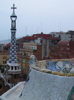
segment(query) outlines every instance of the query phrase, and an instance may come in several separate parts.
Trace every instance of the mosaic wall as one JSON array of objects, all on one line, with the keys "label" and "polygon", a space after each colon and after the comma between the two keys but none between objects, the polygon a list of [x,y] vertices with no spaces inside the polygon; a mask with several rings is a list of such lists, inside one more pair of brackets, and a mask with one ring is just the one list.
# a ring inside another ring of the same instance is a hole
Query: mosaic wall
[{"label": "mosaic wall", "polygon": [[74,59],[62,59],[58,60],[60,59],[52,60],[47,60],[37,61],[36,57],[33,55],[31,55],[29,60],[29,64],[33,66],[33,65],[38,67],[42,69],[47,69],[51,71],[61,72],[66,73],[74,73]]},{"label": "mosaic wall", "polygon": [[53,61],[47,60],[46,63],[46,69],[48,69],[52,71],[55,71],[67,73],[74,73],[74,60],[66,61],[68,60],[60,61]]}]

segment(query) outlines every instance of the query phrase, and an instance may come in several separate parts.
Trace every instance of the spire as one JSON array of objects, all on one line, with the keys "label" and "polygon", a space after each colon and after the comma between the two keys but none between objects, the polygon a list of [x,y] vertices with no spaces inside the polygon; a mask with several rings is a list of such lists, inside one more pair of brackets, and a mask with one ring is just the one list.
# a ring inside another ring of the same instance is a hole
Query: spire
[{"label": "spire", "polygon": [[14,6],[10,8],[13,9],[13,12],[11,16],[16,16],[15,13],[15,9],[17,9],[15,6],[15,4],[12,5]]},{"label": "spire", "polygon": [[15,10],[16,8],[14,4],[13,3],[13,7],[10,8],[13,9],[13,12],[11,16],[10,15],[11,21],[11,40],[10,53],[9,60],[7,61],[7,65],[10,67],[8,71],[10,73],[15,73],[15,75],[17,71],[19,73],[20,72],[19,65],[17,58],[16,45],[16,20],[17,16],[15,14]]}]

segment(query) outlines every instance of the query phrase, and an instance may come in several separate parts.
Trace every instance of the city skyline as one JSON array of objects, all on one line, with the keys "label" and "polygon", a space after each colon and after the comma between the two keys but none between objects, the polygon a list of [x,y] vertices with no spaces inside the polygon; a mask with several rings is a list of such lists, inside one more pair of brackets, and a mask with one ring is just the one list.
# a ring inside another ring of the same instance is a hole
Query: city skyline
[{"label": "city skyline", "polygon": [[11,38],[10,34],[11,36],[10,28],[11,26],[10,17],[12,13],[11,9],[10,8],[14,3],[17,8],[16,12],[15,10],[17,16],[16,29],[17,27],[16,36],[17,38],[22,37],[28,35],[37,34],[35,33],[40,33],[41,31],[47,34],[48,33],[52,32],[53,31],[63,31],[65,32],[69,30],[74,30],[74,10],[73,12],[74,7],[73,6],[74,2],[73,0],[69,1],[65,0],[51,0],[53,1],[49,0],[25,0],[19,1],[21,0],[15,1],[16,0],[11,1],[7,0],[6,1],[2,0],[4,1],[0,1],[1,6],[0,7],[0,18],[1,16],[0,20],[1,24],[0,22],[0,40],[10,39]]}]

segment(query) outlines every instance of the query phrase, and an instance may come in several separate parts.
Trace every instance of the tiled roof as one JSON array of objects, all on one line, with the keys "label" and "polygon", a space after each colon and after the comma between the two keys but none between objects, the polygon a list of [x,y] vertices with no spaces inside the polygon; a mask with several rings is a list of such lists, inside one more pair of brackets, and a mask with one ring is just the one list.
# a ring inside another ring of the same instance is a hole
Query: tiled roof
[{"label": "tiled roof", "polygon": [[5,45],[7,46],[5,47],[10,47],[10,43],[9,43]]},{"label": "tiled roof", "polygon": [[33,37],[45,37],[43,38],[47,37],[51,37],[53,35],[49,34],[33,34]]},{"label": "tiled roof", "polygon": [[32,37],[34,36],[30,37],[32,36],[29,36],[21,38],[24,39],[31,39],[29,40],[33,39],[37,39],[37,37]]},{"label": "tiled roof", "polygon": [[67,45],[69,42],[70,41],[59,41],[57,45]]}]

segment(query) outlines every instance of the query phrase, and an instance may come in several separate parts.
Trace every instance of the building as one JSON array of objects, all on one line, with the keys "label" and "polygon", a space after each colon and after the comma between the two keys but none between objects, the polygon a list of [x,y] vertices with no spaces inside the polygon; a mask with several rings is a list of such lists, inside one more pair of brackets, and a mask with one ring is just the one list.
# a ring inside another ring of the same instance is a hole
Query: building
[{"label": "building", "polygon": [[50,34],[55,37],[59,37],[61,40],[62,41],[69,41],[74,40],[74,31],[72,30],[70,30],[66,32],[51,32]]},{"label": "building", "polygon": [[27,75],[29,71],[29,67],[28,60],[29,62],[29,57],[21,55],[20,54],[19,58],[18,58],[21,69],[21,73],[25,73],[23,74]]},{"label": "building", "polygon": [[60,43],[59,41],[57,45],[58,49],[59,58],[74,58],[74,46],[73,48],[74,41],[60,41]]},{"label": "building", "polygon": [[68,59],[66,58],[70,59],[68,58],[74,58],[74,45],[73,47],[74,41],[60,41],[58,42],[56,47],[51,47],[50,50],[50,54],[49,52],[50,58],[51,59]]},{"label": "building", "polygon": [[15,15],[15,11],[14,11],[16,8],[14,4],[12,5],[14,6],[10,8],[13,9],[13,12],[11,16],[10,15],[11,23],[11,41],[10,50],[9,59],[7,61],[7,70],[6,74],[7,72],[7,78],[6,76],[8,83],[9,83],[13,86],[19,82],[19,78],[21,71],[21,70],[18,63],[16,49],[16,22],[17,16]]},{"label": "building", "polygon": [[24,41],[22,42],[23,44],[22,48],[24,52],[27,56],[31,56],[29,55],[34,54],[38,60],[49,58],[50,48],[52,46],[56,46],[56,44],[59,43],[57,42],[61,40],[57,37],[51,37],[53,36],[49,34],[45,34],[42,32],[39,34],[33,34],[32,36],[28,36],[24,37],[20,40]]},{"label": "building", "polygon": [[[34,54],[38,60],[50,58],[49,54],[50,52],[50,50],[52,46],[55,47],[60,40],[60,38],[52,36],[51,34],[45,34],[42,32],[38,34],[33,34],[32,36],[28,36],[18,39],[17,39],[16,43],[17,47],[17,51],[20,52],[20,50],[25,51],[25,53],[28,55],[26,56],[30,56],[30,54]],[[36,44],[37,45],[37,49],[31,48],[30,50],[30,48],[32,46],[34,45],[32,44]],[[26,46],[31,44],[31,45],[28,49],[24,47],[23,47],[25,43]],[[9,45],[8,43],[6,47],[7,47],[8,49]]]},{"label": "building", "polygon": [[11,88],[10,84],[6,81],[6,76],[5,78],[6,74],[5,75],[6,71],[7,64],[6,64],[8,57],[9,59],[9,52],[3,51],[1,51],[0,54],[0,95],[1,95]]},{"label": "building", "polygon": [[69,31],[65,33],[68,35],[69,40],[67,41],[74,41],[74,31],[73,30],[69,30]]},{"label": "building", "polygon": [[24,55],[27,55],[25,56],[30,57],[30,55],[33,55],[31,54],[35,55],[38,60],[42,59],[42,44],[38,43],[40,44],[36,43],[27,42],[25,43],[24,41],[23,45],[23,49],[20,50],[23,51]]},{"label": "building", "polygon": [[4,45],[5,44],[0,44],[0,51],[3,51]]},{"label": "building", "polygon": [[0,52],[0,65],[2,65],[2,67],[6,68],[6,63],[9,57],[9,52],[7,51],[2,51],[4,52]]}]

